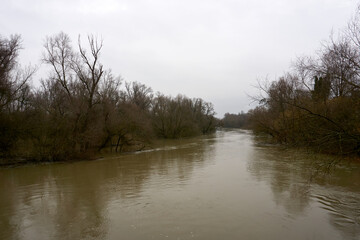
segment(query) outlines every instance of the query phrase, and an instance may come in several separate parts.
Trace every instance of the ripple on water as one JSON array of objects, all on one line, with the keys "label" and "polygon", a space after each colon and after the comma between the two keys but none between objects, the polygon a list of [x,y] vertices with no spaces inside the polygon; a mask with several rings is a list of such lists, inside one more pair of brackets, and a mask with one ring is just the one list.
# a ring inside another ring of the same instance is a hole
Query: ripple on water
[{"label": "ripple on water", "polygon": [[355,237],[360,235],[360,194],[358,193],[341,191],[337,192],[338,191],[332,190],[335,192],[328,193],[324,193],[314,194],[312,197],[319,203],[321,208],[327,211],[329,215],[329,222],[337,228],[342,230],[342,232]]}]

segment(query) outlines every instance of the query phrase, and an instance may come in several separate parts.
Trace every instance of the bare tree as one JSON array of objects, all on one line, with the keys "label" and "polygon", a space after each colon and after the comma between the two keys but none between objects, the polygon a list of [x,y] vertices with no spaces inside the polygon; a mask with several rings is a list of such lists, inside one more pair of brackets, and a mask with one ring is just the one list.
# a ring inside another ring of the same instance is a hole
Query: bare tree
[{"label": "bare tree", "polygon": [[43,62],[49,64],[53,69],[53,74],[50,78],[54,78],[57,82],[61,84],[62,88],[64,89],[68,96],[69,100],[72,100],[74,93],[72,92],[73,84],[75,80],[73,70],[72,72],[74,62],[76,57],[71,45],[71,41],[68,35],[62,32],[56,35],[51,37],[47,37],[45,42],[44,47],[46,51],[43,55]]},{"label": "bare tree", "polygon": [[74,71],[76,72],[77,76],[81,83],[85,91],[88,104],[88,109],[92,108],[94,104],[99,103],[99,99],[95,99],[98,92],[99,85],[102,78],[104,74],[103,65],[99,62],[100,52],[103,46],[103,42],[98,40],[97,38],[92,35],[88,35],[88,42],[90,49],[90,54],[88,54],[85,48],[81,44],[80,37],[79,35],[78,42],[78,47],[80,55],[79,60],[74,62]]},{"label": "bare tree", "polygon": [[21,48],[21,40],[20,35],[12,35],[9,39],[5,39],[0,36],[0,112],[7,110],[8,111],[21,110],[26,102],[26,97],[29,93],[29,82],[36,70],[36,67],[32,67],[30,66],[22,69],[17,62],[18,53]]},{"label": "bare tree", "polygon": [[125,95],[126,100],[131,102],[138,106],[140,109],[148,111],[150,109],[153,96],[152,89],[143,84],[142,84],[138,82],[126,82],[125,85],[126,90]]},{"label": "bare tree", "polygon": [[30,107],[31,92],[29,82],[36,70],[36,68],[30,66],[26,68],[22,69],[17,61],[18,53],[21,48],[21,39],[19,35],[13,35],[8,39],[0,37],[0,155],[7,155],[11,154],[11,151],[19,138],[21,137],[25,138],[25,127],[27,120],[24,112]]}]

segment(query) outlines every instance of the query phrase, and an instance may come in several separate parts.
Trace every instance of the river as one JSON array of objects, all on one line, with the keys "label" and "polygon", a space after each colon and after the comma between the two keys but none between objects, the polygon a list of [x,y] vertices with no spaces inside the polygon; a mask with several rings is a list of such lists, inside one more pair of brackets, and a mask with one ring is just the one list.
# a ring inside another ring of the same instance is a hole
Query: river
[{"label": "river", "polygon": [[150,151],[115,156],[111,155],[98,160],[25,166],[0,169],[0,239],[203,239],[209,240],[214,239],[300,239],[360,239],[360,164],[345,159],[338,164],[338,159],[308,153],[297,150],[286,150],[280,147],[263,144],[248,131],[236,130],[224,130],[208,136],[182,140],[167,141]]}]

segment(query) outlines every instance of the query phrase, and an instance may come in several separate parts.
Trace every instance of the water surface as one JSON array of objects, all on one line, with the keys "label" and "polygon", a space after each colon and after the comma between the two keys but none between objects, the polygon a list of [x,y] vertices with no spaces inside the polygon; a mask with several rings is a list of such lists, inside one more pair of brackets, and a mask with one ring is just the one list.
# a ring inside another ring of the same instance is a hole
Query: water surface
[{"label": "water surface", "polygon": [[0,169],[0,239],[199,239],[327,239],[360,239],[360,165],[349,161],[344,161],[333,168],[333,159],[293,150],[285,150],[278,147],[261,144],[250,132],[237,130],[219,131],[213,135],[198,138],[167,142],[151,151],[104,158],[100,160],[6,168]]}]

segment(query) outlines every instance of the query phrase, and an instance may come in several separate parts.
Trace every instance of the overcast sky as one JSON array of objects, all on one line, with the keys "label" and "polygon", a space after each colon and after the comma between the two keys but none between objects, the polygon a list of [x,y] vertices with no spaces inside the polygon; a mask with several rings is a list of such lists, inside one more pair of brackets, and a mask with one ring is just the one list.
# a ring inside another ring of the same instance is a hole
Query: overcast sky
[{"label": "overcast sky", "polygon": [[[192,97],[200,97],[214,104],[219,117],[228,112],[238,113],[254,107],[247,95],[256,93],[254,86],[257,79],[267,77],[271,79],[281,76],[298,56],[313,54],[320,46],[321,41],[327,40],[332,30],[336,31],[346,26],[347,22],[355,12],[358,0],[171,0],[10,0],[0,0],[0,33],[4,38],[16,33],[22,36],[24,49],[20,55],[22,63],[40,64],[44,38],[62,31],[69,34],[75,44],[79,33],[85,41],[86,34],[96,34],[103,39],[102,63],[116,75],[120,75],[127,81],[136,81],[146,84],[156,91],[175,96],[179,93]],[[35,85],[45,72],[42,66],[34,80]]]}]

